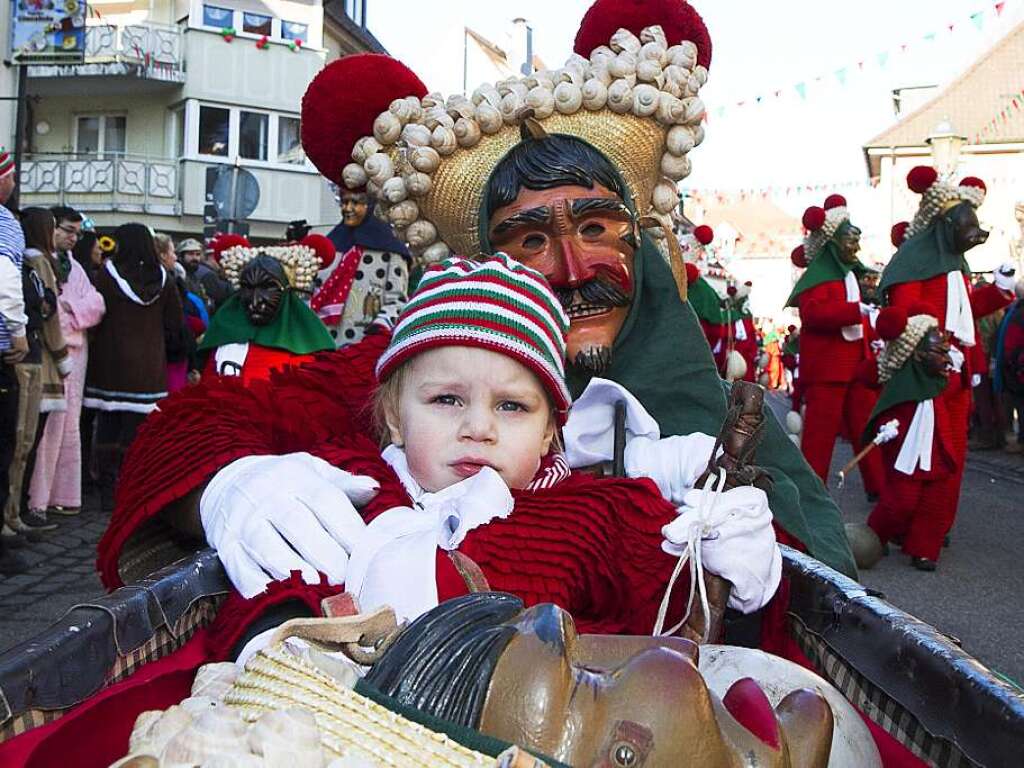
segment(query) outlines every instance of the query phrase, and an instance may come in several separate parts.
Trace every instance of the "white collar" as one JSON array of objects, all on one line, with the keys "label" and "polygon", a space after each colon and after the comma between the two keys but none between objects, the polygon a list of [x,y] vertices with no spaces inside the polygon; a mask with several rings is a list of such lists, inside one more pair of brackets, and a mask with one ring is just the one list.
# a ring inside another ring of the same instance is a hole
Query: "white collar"
[{"label": "white collar", "polygon": [[148,306],[153,304],[160,298],[167,279],[167,272],[161,265],[161,290],[151,299],[147,301],[142,300],[134,291],[127,281],[119,274],[111,258],[105,262],[105,268],[124,294],[133,302],[142,306]]}]

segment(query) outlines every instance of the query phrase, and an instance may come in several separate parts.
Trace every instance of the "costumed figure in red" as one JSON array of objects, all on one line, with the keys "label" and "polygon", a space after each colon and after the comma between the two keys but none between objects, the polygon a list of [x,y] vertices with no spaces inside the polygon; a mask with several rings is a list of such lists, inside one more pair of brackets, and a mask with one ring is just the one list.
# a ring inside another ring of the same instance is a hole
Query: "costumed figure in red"
[{"label": "costumed figure in red", "polygon": [[[896,253],[883,272],[879,288],[888,305],[901,308],[909,314],[912,307],[918,307],[939,320],[940,328],[950,334],[953,372],[941,398],[951,418],[954,460],[956,464],[955,479],[950,487],[953,502],[957,502],[966,457],[968,422],[971,405],[971,389],[980,379],[980,373],[985,367],[984,354],[977,342],[978,335],[977,320],[1008,305],[1014,298],[1015,279],[1012,269],[995,271],[995,284],[976,289],[971,286],[970,269],[965,257],[966,251],[985,242],[989,234],[978,223],[977,209],[984,201],[986,187],[982,180],[970,176],[957,183],[942,177],[932,167],[916,166],[907,176],[908,187],[922,196],[920,207],[913,220],[905,227],[898,225],[905,233]],[[952,525],[953,515],[947,521]]]},{"label": "costumed figure in red", "polygon": [[864,433],[863,442],[871,442],[879,429],[896,430],[897,436],[882,443],[881,450],[889,473],[880,501],[866,521],[882,542],[900,541],[915,568],[927,571],[935,570],[945,535],[955,516],[958,493],[958,477],[954,435],[959,426],[955,424],[943,394],[949,386],[950,344],[937,319],[927,313],[921,304],[912,306],[910,318],[904,308],[892,307],[882,310],[877,323],[879,334],[887,344],[877,363],[877,384],[881,386],[881,393]]},{"label": "costumed figure in red", "polygon": [[720,370],[725,359],[725,346],[723,339],[722,299],[711,285],[703,276],[697,263],[703,255],[703,249],[713,241],[714,234],[712,228],[706,225],[699,225],[691,233],[681,238],[681,246],[686,259],[687,299],[696,314],[702,330],[718,366]]},{"label": "costumed figure in red", "polygon": [[311,360],[314,353],[335,348],[333,342],[322,322],[301,299],[297,292],[309,291],[316,273],[325,259],[329,261],[335,256],[332,244],[323,235],[308,235],[302,241],[285,245],[253,248],[248,243],[235,241],[215,249],[221,266],[235,291],[213,316],[199,346],[200,351],[210,351],[208,373],[240,377],[243,383],[268,379],[272,370],[281,370]]},{"label": "costumed figure in red", "polygon": [[[869,355],[867,325],[877,310],[861,301],[858,278],[867,268],[858,260],[861,230],[851,222],[845,199],[838,195],[830,195],[822,208],[812,206],[805,211],[802,222],[807,231],[801,255],[809,265],[794,287],[786,304],[799,310],[801,320],[800,345],[799,390],[805,406],[801,450],[823,483],[827,483],[835,441],[842,434],[849,436],[856,452],[861,449],[860,437],[874,404],[874,398],[864,398],[862,389],[853,387],[858,367]],[[880,459],[873,451],[860,464],[865,489],[870,496],[881,490],[883,475]]]},{"label": "costumed figure in red", "polygon": [[[753,285],[751,280],[744,283],[730,286],[725,304],[725,318],[727,325],[726,334],[731,340],[732,349],[742,358],[745,365],[744,373],[739,377],[746,381],[755,381],[758,373],[757,363],[760,349],[759,336],[749,305],[749,298]],[[730,375],[727,360],[725,378],[732,380],[737,377]]]}]

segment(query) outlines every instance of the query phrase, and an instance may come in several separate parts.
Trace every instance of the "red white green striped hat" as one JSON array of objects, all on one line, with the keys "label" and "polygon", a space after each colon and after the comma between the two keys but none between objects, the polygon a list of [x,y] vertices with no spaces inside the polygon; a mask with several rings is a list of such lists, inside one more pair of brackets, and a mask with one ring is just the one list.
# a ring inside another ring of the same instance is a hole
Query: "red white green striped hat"
[{"label": "red white green striped hat", "polygon": [[15,160],[12,154],[5,150],[0,150],[0,179],[15,171]]},{"label": "red white green striped hat", "polygon": [[468,346],[488,349],[515,359],[537,375],[555,404],[559,423],[564,424],[571,400],[565,380],[566,333],[569,325],[568,318],[542,274],[500,253],[480,261],[452,258],[431,266],[425,271],[416,291],[400,314],[389,345],[377,363],[376,373],[379,382],[383,382],[406,361],[425,350],[447,346]]}]

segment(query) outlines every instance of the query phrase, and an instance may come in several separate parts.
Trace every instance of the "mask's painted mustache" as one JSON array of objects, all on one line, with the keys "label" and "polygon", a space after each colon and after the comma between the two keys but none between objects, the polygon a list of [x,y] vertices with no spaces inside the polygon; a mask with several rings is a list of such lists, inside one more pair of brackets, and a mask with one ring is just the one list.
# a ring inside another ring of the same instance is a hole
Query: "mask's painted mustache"
[{"label": "mask's painted mustache", "polygon": [[606,308],[629,306],[632,297],[620,287],[600,279],[595,279],[575,288],[554,288],[555,292],[564,309],[568,312],[575,305],[581,304]]}]

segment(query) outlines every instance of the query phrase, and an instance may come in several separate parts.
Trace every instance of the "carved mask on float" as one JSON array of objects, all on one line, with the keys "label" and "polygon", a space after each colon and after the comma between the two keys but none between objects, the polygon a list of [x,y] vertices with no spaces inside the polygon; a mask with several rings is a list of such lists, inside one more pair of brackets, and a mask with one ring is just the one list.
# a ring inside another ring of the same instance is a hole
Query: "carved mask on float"
[{"label": "carved mask on float", "polygon": [[248,318],[255,326],[264,326],[270,324],[278,315],[284,296],[289,284],[288,279],[280,262],[270,256],[260,255],[248,262],[242,270],[239,277],[239,297]]},{"label": "carved mask on float", "polygon": [[976,210],[970,202],[962,201],[943,214],[943,218],[947,222],[952,239],[952,245],[955,252],[964,253],[978,245],[985,243],[990,233],[981,228]]},{"label": "carved mask on float", "polygon": [[914,352],[914,357],[922,366],[929,376],[937,377],[944,377],[952,365],[950,357],[950,344],[948,334],[937,327],[932,327],[918,344]]},{"label": "carved mask on float", "polygon": [[838,247],[838,251],[840,260],[847,264],[852,264],[858,261],[858,253],[860,249],[860,239],[862,230],[847,220],[839,228],[834,236],[834,240]]},{"label": "carved mask on float", "polygon": [[698,645],[679,637],[579,635],[570,614],[555,605],[543,604],[524,609],[522,601],[508,594],[484,592],[450,600],[421,617],[403,632],[368,673],[366,681],[382,692],[418,709],[576,766],[628,768],[698,765],[708,768],[730,768],[750,764],[774,768],[825,768],[831,748],[833,717],[824,697],[805,689],[791,692],[767,718],[776,723],[770,745],[742,726],[708,688],[697,667]]},{"label": "carved mask on float", "polygon": [[607,160],[586,143],[563,135],[534,139],[526,138],[499,163],[489,183],[488,199],[491,207],[487,232],[491,251],[501,251],[545,275],[569,316],[570,328],[567,339],[567,358],[570,366],[598,376],[609,366],[614,342],[630,310],[635,290],[635,256],[640,240],[635,216],[626,203],[617,177]]}]

